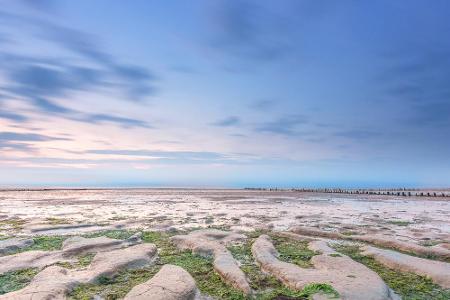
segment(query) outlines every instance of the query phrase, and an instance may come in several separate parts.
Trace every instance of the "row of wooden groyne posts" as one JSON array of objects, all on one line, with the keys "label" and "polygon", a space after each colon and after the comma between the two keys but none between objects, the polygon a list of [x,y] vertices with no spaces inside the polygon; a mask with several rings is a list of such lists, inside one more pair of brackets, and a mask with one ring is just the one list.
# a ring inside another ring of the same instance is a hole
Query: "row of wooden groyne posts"
[{"label": "row of wooden groyne posts", "polygon": [[285,189],[279,188],[245,188],[245,190],[272,191],[287,191],[304,192],[327,193],[346,194],[369,195],[384,195],[389,196],[412,197],[450,197],[450,190],[442,191],[432,191],[416,189],[408,189],[404,188],[396,189],[353,189],[331,188],[316,189],[298,188]]}]

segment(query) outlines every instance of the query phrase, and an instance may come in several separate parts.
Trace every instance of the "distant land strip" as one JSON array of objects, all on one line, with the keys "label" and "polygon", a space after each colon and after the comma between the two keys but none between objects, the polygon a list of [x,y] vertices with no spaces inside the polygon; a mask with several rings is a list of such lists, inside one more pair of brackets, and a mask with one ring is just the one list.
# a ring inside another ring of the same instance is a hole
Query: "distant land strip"
[{"label": "distant land strip", "polygon": [[275,188],[252,188],[246,187],[245,190],[272,191],[291,191],[300,192],[323,193],[328,193],[366,195],[384,195],[388,196],[417,197],[450,197],[450,189],[438,189],[434,190],[426,189],[409,189],[405,188],[389,189],[353,189],[331,188],[314,189],[302,188],[293,188],[289,189]]}]

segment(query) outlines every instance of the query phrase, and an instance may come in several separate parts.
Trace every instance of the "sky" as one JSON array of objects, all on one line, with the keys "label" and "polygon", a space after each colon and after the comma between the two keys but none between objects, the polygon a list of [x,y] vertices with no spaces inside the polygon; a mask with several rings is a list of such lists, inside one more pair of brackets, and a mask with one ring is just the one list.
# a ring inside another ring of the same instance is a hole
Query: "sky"
[{"label": "sky", "polygon": [[0,187],[53,186],[82,187],[144,187],[148,186],[203,187],[449,187],[450,181],[450,0],[382,0],[376,1],[286,0],[280,1],[194,0],[190,1],[138,0],[130,1],[108,0],[0,0]]}]

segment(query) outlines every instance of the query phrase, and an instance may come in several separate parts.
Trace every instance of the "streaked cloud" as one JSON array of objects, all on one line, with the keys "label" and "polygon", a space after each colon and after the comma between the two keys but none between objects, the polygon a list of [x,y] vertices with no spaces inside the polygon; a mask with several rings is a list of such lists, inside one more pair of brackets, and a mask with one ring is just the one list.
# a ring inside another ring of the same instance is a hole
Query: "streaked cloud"
[{"label": "streaked cloud", "polygon": [[372,130],[354,129],[350,129],[352,130],[347,130],[339,131],[334,133],[334,136],[348,138],[348,139],[359,140],[359,141],[363,140],[367,140],[380,137],[382,135],[380,132],[370,131]]},{"label": "streaked cloud", "polygon": [[223,154],[212,152],[181,151],[167,151],[145,150],[90,150],[86,153],[95,154],[110,155],[133,156],[166,159],[194,160],[201,160],[222,159],[226,157]]},{"label": "streaked cloud", "polygon": [[286,115],[280,118],[258,125],[255,129],[255,131],[263,133],[270,133],[284,135],[289,136],[293,136],[297,135],[299,131],[301,126],[308,123],[307,117],[300,115]]},{"label": "streaked cloud", "polygon": [[263,99],[254,102],[250,105],[249,106],[250,109],[254,109],[260,111],[267,111],[275,107],[277,102],[277,101],[269,99]]},{"label": "streaked cloud", "polygon": [[235,116],[230,116],[212,123],[213,126],[223,127],[227,127],[239,125],[241,121],[239,117]]},{"label": "streaked cloud", "polygon": [[60,140],[64,141],[65,140],[69,140],[68,138],[62,137],[53,137],[39,134],[29,133],[7,132],[0,132],[0,140],[9,141],[31,142],[43,141]]},{"label": "streaked cloud", "polygon": [[25,122],[27,119],[28,118],[22,115],[10,112],[4,111],[0,111],[0,119],[5,119],[14,121],[19,122]]},{"label": "streaked cloud", "polygon": [[[130,117],[92,111],[86,112],[67,107],[64,103],[70,104],[72,98],[75,93],[84,92],[102,93],[106,95],[119,92],[120,97],[112,96],[122,101],[141,101],[148,96],[152,96],[155,90],[154,83],[156,76],[145,68],[133,65],[119,63],[114,56],[103,50],[97,41],[96,37],[78,30],[56,24],[37,18],[0,11],[0,21],[4,24],[4,28],[15,28],[19,23],[24,29],[26,34],[43,42],[48,41],[61,50],[47,56],[43,53],[37,54],[17,54],[8,49],[13,48],[20,41],[11,36],[2,42],[7,44],[0,53],[0,75],[4,76],[4,80],[0,84],[0,89],[7,99],[21,99],[33,106],[43,115],[58,116],[82,122],[93,123],[110,123],[125,127],[138,127],[147,128],[151,127],[147,122]],[[30,117],[17,111],[9,110],[6,105],[0,118],[20,122],[27,121]],[[76,56],[69,60],[56,57],[65,55],[64,50]],[[73,63],[71,62],[82,58],[82,62]],[[19,37],[21,43],[24,37]]]},{"label": "streaked cloud", "polygon": [[20,151],[28,153],[34,153],[37,149],[35,143],[37,142],[60,141],[69,141],[70,139],[66,137],[55,137],[44,135],[32,133],[7,132],[6,132],[0,132],[0,150],[6,150],[10,149],[14,151]]},{"label": "streaked cloud", "polygon": [[274,14],[261,5],[256,1],[219,1],[211,12],[212,34],[211,45],[220,51],[224,51],[231,55],[246,59],[256,60],[262,62],[276,60],[284,56],[289,49],[287,35],[288,28],[283,21],[283,18]]}]

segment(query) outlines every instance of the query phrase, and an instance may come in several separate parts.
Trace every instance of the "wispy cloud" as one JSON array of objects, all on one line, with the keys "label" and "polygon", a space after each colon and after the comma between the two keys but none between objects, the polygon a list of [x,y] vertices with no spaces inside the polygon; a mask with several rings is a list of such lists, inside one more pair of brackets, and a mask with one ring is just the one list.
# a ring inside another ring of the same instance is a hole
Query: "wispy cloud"
[{"label": "wispy cloud", "polygon": [[[8,39],[2,40],[6,45],[0,53],[0,73],[3,77],[0,88],[7,98],[13,98],[24,101],[33,106],[43,115],[62,117],[82,122],[95,123],[110,123],[125,127],[141,127],[148,128],[152,127],[147,122],[124,116],[91,111],[87,112],[70,108],[67,104],[71,103],[74,94],[80,92],[87,92],[113,97],[117,100],[140,101],[154,94],[156,76],[150,71],[142,67],[118,62],[116,58],[104,50],[99,43],[96,37],[81,31],[36,18],[8,13],[0,10],[0,21],[4,29],[13,28],[20,24],[28,34],[41,42],[49,42],[60,49],[50,56],[31,54],[17,54],[13,50],[17,42],[16,36],[8,35]],[[29,116],[24,115],[17,111],[8,110],[6,105],[1,114],[0,118],[18,122],[28,121]],[[71,59],[57,57],[56,53],[63,53],[67,51],[72,54]],[[76,64],[70,63],[77,60]]]},{"label": "wispy cloud", "polygon": [[12,150],[17,151],[24,152],[29,154],[34,152],[36,149],[30,145],[25,143],[20,143],[9,141],[4,140],[0,140],[0,150]]},{"label": "wispy cloud", "polygon": [[26,59],[21,60],[17,59],[11,63],[7,63],[8,55],[3,60],[4,71],[7,75],[10,81],[10,85],[5,89],[18,95],[27,97],[68,96],[72,91],[86,90],[101,84],[102,73],[98,70],[84,67],[78,67],[56,63],[49,65],[45,60],[41,61],[30,62]]},{"label": "wispy cloud", "polygon": [[423,104],[419,104],[415,107],[416,111],[415,115],[408,120],[413,124],[417,126],[431,126],[437,128],[441,131],[450,134],[450,100],[447,102],[439,102]]},{"label": "wispy cloud", "polygon": [[275,100],[267,99],[264,99],[253,102],[251,105],[250,103],[249,107],[250,109],[254,109],[260,111],[267,111],[271,109],[276,105],[276,101]]},{"label": "wispy cloud", "polygon": [[53,0],[21,0],[23,3],[35,9],[46,12],[55,9],[57,5],[57,2]]},{"label": "wispy cloud", "polygon": [[28,118],[22,115],[5,111],[0,111],[0,119],[4,119],[13,121],[18,122],[25,122]]},{"label": "wispy cloud", "polygon": [[32,100],[32,101],[35,106],[43,112],[50,113],[67,115],[74,114],[78,114],[78,112],[77,111],[52,102],[43,98],[37,97]]},{"label": "wispy cloud", "polygon": [[[41,112],[46,113],[52,116],[58,116],[82,122],[93,123],[104,123],[106,122],[126,127],[137,127],[152,128],[147,122],[131,118],[102,113],[97,114],[84,112],[72,109],[48,99],[49,98],[62,98],[70,101],[71,92],[93,89],[97,89],[101,83],[103,71],[82,67],[67,66],[62,64],[54,64],[49,66],[47,59],[44,67],[34,60],[30,64],[28,59],[14,56],[11,62],[11,56],[0,56],[0,67],[2,64],[7,66],[5,70],[9,76],[10,84],[1,86],[0,87],[3,91],[25,100]],[[20,122],[26,121],[28,118],[17,113],[4,111],[0,116],[2,118]]]},{"label": "wispy cloud", "polygon": [[46,141],[59,140],[66,141],[71,139],[59,137],[53,137],[45,135],[30,133],[5,132],[0,132],[0,140],[5,141],[12,141],[29,142]]},{"label": "wispy cloud", "polygon": [[102,113],[97,114],[95,113],[84,113],[76,110],[70,109],[41,98],[37,98],[34,102],[41,110],[50,113],[58,114],[66,118],[77,121],[82,122],[91,123],[89,124],[108,123],[115,124],[126,128],[133,127],[150,128],[154,128],[153,126],[144,121],[136,119]]},{"label": "wispy cloud", "polygon": [[212,123],[213,126],[223,127],[227,127],[239,125],[241,121],[239,117],[233,116],[229,116],[231,117],[224,118]]},{"label": "wispy cloud", "polygon": [[135,127],[150,128],[154,128],[146,122],[139,120],[135,119],[116,116],[105,114],[87,114],[82,117],[84,121],[88,122],[97,123],[108,123],[119,124],[124,127]]},{"label": "wispy cloud", "polygon": [[391,66],[387,68],[378,76],[378,83],[384,87],[384,98],[397,106],[404,107],[405,115],[402,120],[407,122],[409,126],[427,126],[436,127],[437,131],[440,127],[449,123],[450,101],[450,86],[448,78],[450,78],[450,53],[448,49],[442,49],[435,43],[431,43],[430,45],[411,47],[406,55],[404,52],[400,55],[392,55],[387,58]]},{"label": "wispy cloud", "polygon": [[349,139],[361,141],[362,140],[367,140],[379,137],[383,134],[379,132],[371,130],[357,129],[351,129],[349,130],[342,130],[334,133],[333,135],[339,137],[341,137]]},{"label": "wispy cloud", "polygon": [[286,37],[286,31],[288,28],[282,26],[282,19],[268,11],[265,7],[261,6],[256,2],[240,1],[220,1],[212,12],[211,17],[213,36],[211,43],[217,50],[224,51],[231,55],[248,59],[263,61],[270,61],[278,59],[284,56],[289,49]]},{"label": "wispy cloud", "polygon": [[308,123],[308,119],[302,115],[286,115],[275,120],[260,124],[255,129],[255,131],[263,133],[271,133],[290,136],[297,135],[299,132],[300,126]]},{"label": "wispy cloud", "polygon": [[121,80],[120,84],[127,90],[129,96],[129,100],[139,100],[144,96],[151,95],[155,90],[152,82],[157,78],[153,73],[146,69],[133,65],[122,64],[116,61],[112,55],[104,51],[96,41],[97,39],[93,36],[78,30],[58,25],[47,23],[43,23],[41,27],[42,37],[50,40],[64,48],[89,60],[89,61],[100,65],[112,75]]},{"label": "wispy cloud", "polygon": [[276,159],[269,159],[246,153],[232,153],[228,154],[215,152],[201,151],[175,151],[153,150],[138,150],[120,149],[116,150],[110,149],[96,149],[72,154],[77,155],[73,158],[47,157],[32,156],[17,158],[5,158],[2,162],[19,163],[35,167],[47,167],[51,168],[65,166],[63,167],[78,166],[94,167],[111,165],[134,168],[136,166],[148,168],[152,166],[165,165],[245,165],[264,163],[282,162],[284,160]]},{"label": "wispy cloud", "polygon": [[190,161],[195,160],[215,160],[227,158],[223,154],[214,152],[194,151],[167,151],[145,150],[107,150],[90,150],[86,153],[92,154],[113,155],[146,157],[150,158],[165,159],[173,159]]},{"label": "wispy cloud", "polygon": [[35,142],[59,141],[68,141],[71,139],[64,137],[53,137],[51,136],[32,133],[3,132],[0,132],[0,150],[9,150],[9,149],[17,151],[21,151],[27,153],[32,153],[36,151]]}]

